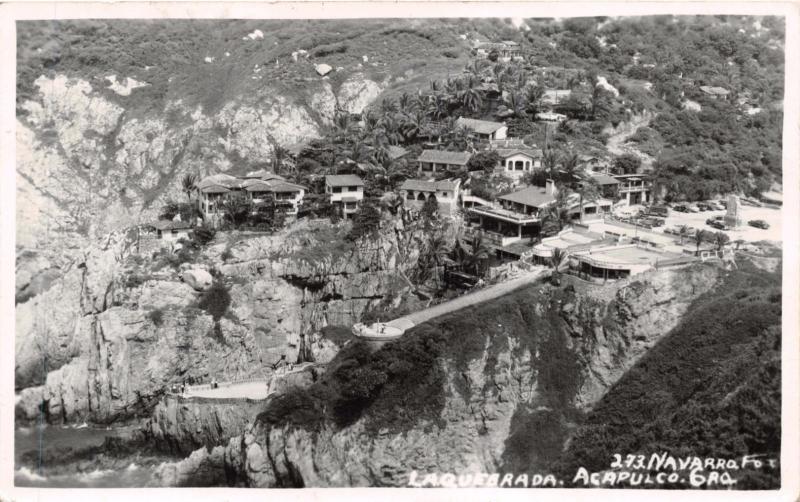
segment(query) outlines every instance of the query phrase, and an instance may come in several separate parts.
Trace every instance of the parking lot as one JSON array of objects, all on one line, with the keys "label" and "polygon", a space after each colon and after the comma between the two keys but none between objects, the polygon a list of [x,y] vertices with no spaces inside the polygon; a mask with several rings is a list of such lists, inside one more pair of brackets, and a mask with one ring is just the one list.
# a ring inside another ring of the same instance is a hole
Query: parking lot
[{"label": "parking lot", "polygon": [[[765,240],[778,241],[782,240],[781,210],[763,207],[755,207],[742,205],[742,226],[736,229],[727,229],[723,231],[733,240],[741,239],[748,242],[753,242]],[[726,211],[722,210],[712,211],[703,211],[696,213],[683,213],[670,210],[664,226],[653,230],[662,232],[664,228],[678,227],[684,225],[698,229],[715,232],[720,231],[706,224],[707,219],[725,215]],[[761,229],[753,227],[746,223],[751,220],[763,220],[769,224],[769,229]]]},{"label": "parking lot", "polygon": [[[727,229],[723,231],[730,236],[732,241],[739,239],[749,242],[754,242],[766,240],[771,241],[781,241],[782,237],[781,210],[765,207],[756,207],[743,204],[741,208],[743,225],[736,229]],[[664,221],[664,225],[653,228],[651,232],[663,233],[665,229],[673,229],[685,225],[691,228],[715,232],[721,231],[705,223],[707,219],[724,216],[727,212],[723,210],[701,211],[696,213],[686,212],[680,212],[670,208],[668,217]],[[628,216],[645,209],[643,206],[621,207],[618,216]],[[769,224],[769,229],[761,229],[750,226],[747,222],[751,220],[762,220]]]}]

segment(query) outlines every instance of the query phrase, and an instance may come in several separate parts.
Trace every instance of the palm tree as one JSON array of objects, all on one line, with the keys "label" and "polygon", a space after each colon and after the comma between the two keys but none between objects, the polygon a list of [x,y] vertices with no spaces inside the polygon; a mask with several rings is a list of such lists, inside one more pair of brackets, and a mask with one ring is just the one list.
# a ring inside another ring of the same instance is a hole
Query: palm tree
[{"label": "palm tree", "polygon": [[569,152],[562,157],[562,166],[565,176],[567,184],[574,188],[577,187],[581,180],[577,171],[580,160],[579,156],[573,152]]},{"label": "palm tree", "polygon": [[560,274],[560,269],[567,256],[565,251],[559,248],[554,248],[551,253],[550,261],[550,265],[553,269],[551,277],[551,281],[556,284],[560,283],[559,282]]},{"label": "palm tree", "polygon": [[579,220],[582,224],[582,219],[584,211],[584,203],[595,203],[600,197],[600,189],[596,180],[592,177],[588,177],[577,184],[577,192],[579,196]]},{"label": "palm tree", "polygon": [[714,242],[716,246],[718,251],[722,251],[723,248],[730,240],[729,236],[723,232],[716,232],[714,235]]},{"label": "palm tree", "polygon": [[463,91],[462,103],[463,107],[473,113],[476,111],[482,106],[483,102],[482,98],[480,94],[477,89],[473,88],[469,88]]},{"label": "palm tree", "polygon": [[188,199],[191,200],[191,195],[196,185],[197,181],[197,176],[193,174],[188,173],[183,176],[181,181],[182,189],[184,193],[186,193]]},{"label": "palm tree", "polygon": [[402,132],[404,137],[407,141],[414,139],[422,133],[427,121],[427,116],[423,110],[417,109],[411,114],[407,115],[402,126]]},{"label": "palm tree", "polygon": [[282,169],[284,161],[289,155],[289,151],[279,145],[275,145],[273,150],[272,163],[273,172],[276,174],[280,173]]},{"label": "palm tree", "polygon": [[554,269],[554,273],[558,273],[561,266],[566,258],[566,253],[563,249],[559,248],[554,248],[551,253],[550,262],[550,266]]},{"label": "palm tree", "polygon": [[467,263],[473,270],[475,275],[479,276],[482,275],[481,270],[481,266],[491,255],[491,249],[483,238],[483,234],[479,233],[471,240],[470,244],[467,248],[467,252],[466,259]]},{"label": "palm tree", "polygon": [[519,94],[515,93],[509,93],[508,97],[505,99],[505,103],[509,110],[513,112],[513,116],[518,117],[524,116],[526,112],[523,98]]},{"label": "palm tree", "polygon": [[678,229],[679,234],[680,238],[680,242],[681,246],[684,242],[684,238],[689,234],[689,227],[686,225],[681,225]]},{"label": "palm tree", "polygon": [[708,233],[704,230],[698,230],[693,236],[696,246],[696,255],[699,255],[699,251],[700,247],[704,242],[708,240]]},{"label": "palm tree", "polygon": [[380,105],[380,109],[381,113],[385,115],[397,112],[397,105],[393,99],[387,98],[382,100]]},{"label": "palm tree", "polygon": [[559,159],[557,153],[553,150],[546,150],[543,155],[542,164],[551,179],[556,180],[557,176],[557,167]]},{"label": "palm tree", "polygon": [[409,109],[412,104],[412,100],[410,95],[407,92],[403,92],[398,99],[399,112],[404,113]]}]

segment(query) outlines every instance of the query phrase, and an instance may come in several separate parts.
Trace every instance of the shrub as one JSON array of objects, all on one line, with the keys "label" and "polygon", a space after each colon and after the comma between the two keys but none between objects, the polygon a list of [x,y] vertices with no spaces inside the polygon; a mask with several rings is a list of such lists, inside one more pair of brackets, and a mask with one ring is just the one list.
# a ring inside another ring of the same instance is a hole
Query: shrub
[{"label": "shrub", "polygon": [[156,326],[160,326],[163,324],[164,314],[163,310],[159,309],[155,309],[147,313],[147,318]]},{"label": "shrub", "polygon": [[144,282],[144,276],[137,274],[129,274],[124,278],[123,284],[125,288],[133,288],[141,286]]},{"label": "shrub", "polygon": [[194,241],[201,246],[204,246],[213,240],[217,231],[209,226],[204,225],[200,227],[195,228],[192,233],[192,237]]},{"label": "shrub", "polygon": [[323,338],[331,341],[341,348],[345,343],[353,338],[353,337],[350,327],[335,325],[324,326],[320,331],[320,334]]},{"label": "shrub", "polygon": [[348,234],[348,240],[355,241],[364,236],[375,235],[380,228],[381,216],[379,209],[372,203],[365,200],[359,209],[354,215],[352,228]]},{"label": "shrub", "polygon": [[214,321],[219,321],[226,313],[231,303],[231,297],[227,288],[223,282],[215,280],[210,289],[204,293],[198,304],[199,307],[209,313],[213,317]]}]

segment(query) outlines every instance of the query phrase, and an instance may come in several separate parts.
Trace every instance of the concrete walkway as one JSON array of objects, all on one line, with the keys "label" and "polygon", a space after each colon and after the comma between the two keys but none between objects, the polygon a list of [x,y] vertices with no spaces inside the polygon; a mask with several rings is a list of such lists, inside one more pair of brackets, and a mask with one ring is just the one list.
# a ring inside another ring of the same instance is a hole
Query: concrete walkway
[{"label": "concrete walkway", "polygon": [[360,323],[354,326],[354,334],[359,337],[370,340],[379,341],[393,340],[403,335],[408,329],[432,319],[470,306],[497,298],[519,288],[530,284],[545,274],[549,270],[544,267],[538,267],[532,271],[510,280],[475,291],[449,301],[396,319],[385,323],[376,323],[370,326],[366,326]]},{"label": "concrete walkway", "polygon": [[265,399],[274,392],[272,383],[276,380],[291,374],[303,371],[314,363],[303,363],[290,366],[279,367],[270,378],[256,378],[239,381],[219,382],[217,387],[211,388],[210,384],[204,384],[191,386],[187,386],[186,392],[180,395],[187,398],[195,397],[220,399],[221,398],[230,398],[260,400]]}]

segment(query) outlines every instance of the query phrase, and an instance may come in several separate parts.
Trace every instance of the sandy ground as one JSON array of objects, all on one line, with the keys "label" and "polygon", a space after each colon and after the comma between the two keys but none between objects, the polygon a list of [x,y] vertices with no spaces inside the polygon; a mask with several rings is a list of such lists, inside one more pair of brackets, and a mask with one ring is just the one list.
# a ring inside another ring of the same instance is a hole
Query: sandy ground
[{"label": "sandy ground", "polygon": [[[743,225],[736,229],[724,230],[732,240],[741,239],[748,242],[754,242],[763,240],[782,241],[782,221],[780,209],[754,207],[744,205],[742,209],[742,217]],[[726,211],[702,211],[698,213],[683,213],[671,210],[668,218],[666,218],[664,226],[653,230],[661,232],[665,228],[683,225],[714,232],[719,231],[705,224],[707,218],[726,215]],[[760,229],[747,225],[748,220],[765,220],[771,226],[767,229]]]}]

